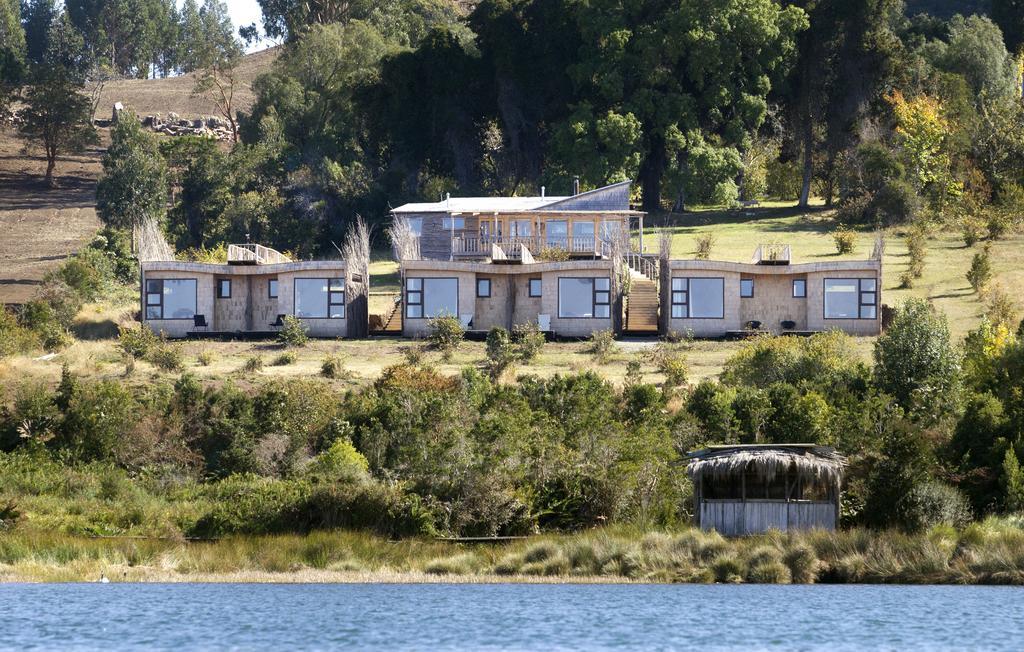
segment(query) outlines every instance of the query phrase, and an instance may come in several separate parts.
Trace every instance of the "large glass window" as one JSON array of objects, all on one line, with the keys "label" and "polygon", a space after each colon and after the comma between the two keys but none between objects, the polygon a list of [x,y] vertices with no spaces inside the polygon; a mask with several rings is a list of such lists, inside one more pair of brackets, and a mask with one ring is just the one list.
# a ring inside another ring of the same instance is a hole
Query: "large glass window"
[{"label": "large glass window", "polygon": [[545,223],[546,235],[546,241],[548,246],[565,247],[568,235],[568,230],[567,221],[563,220],[549,220]]},{"label": "large glass window", "polygon": [[610,278],[559,278],[558,312],[559,318],[610,318]]},{"label": "large glass window", "polygon": [[724,278],[672,278],[672,318],[678,319],[685,318],[712,318],[719,319],[724,317]]},{"label": "large glass window", "polygon": [[514,238],[528,238],[532,236],[532,220],[524,219],[519,220],[512,220],[510,223],[510,236]]},{"label": "large glass window", "polygon": [[407,218],[407,222],[414,236],[418,237],[422,235],[422,231],[423,217],[410,217],[412,218]]},{"label": "large glass window", "polygon": [[294,286],[295,316],[302,318],[345,318],[345,294],[344,279],[337,279],[295,279]]},{"label": "large glass window", "polygon": [[458,316],[458,280],[453,278],[407,278],[406,283],[406,318],[433,318],[443,315]]},{"label": "large glass window", "polygon": [[855,319],[859,317],[860,311],[860,284],[859,279],[824,279],[824,317],[828,319]]},{"label": "large glass window", "polygon": [[155,279],[146,281],[146,319],[193,319],[196,313],[197,281],[193,279]]},{"label": "large glass window", "polygon": [[572,240],[570,249],[573,251],[592,251],[595,247],[595,226],[593,221],[575,221],[572,225]]}]

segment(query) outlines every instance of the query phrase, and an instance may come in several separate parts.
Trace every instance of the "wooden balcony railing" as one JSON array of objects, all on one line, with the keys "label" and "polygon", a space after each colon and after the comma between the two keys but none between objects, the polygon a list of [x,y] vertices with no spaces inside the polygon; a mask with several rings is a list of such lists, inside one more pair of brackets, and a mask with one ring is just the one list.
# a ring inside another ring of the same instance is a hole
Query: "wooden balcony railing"
[{"label": "wooden balcony railing", "polygon": [[286,263],[291,261],[288,257],[273,249],[262,245],[256,244],[249,243],[240,245],[233,244],[228,246],[227,259],[229,263],[268,264]]}]

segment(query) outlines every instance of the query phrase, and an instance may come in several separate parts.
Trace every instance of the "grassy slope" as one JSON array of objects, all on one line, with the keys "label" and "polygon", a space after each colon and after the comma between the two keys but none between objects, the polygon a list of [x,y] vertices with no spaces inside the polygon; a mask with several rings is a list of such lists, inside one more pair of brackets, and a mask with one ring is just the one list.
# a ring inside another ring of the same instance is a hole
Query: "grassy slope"
[{"label": "grassy slope", "polygon": [[[95,117],[99,119],[110,119],[113,104],[119,101],[142,116],[160,113],[166,118],[168,112],[174,112],[186,119],[202,115],[219,115],[215,105],[205,98],[192,96],[195,74],[187,74],[163,79],[141,80],[137,79],[119,80],[106,84],[101,94]],[[251,87],[252,81],[260,74],[267,71],[279,53],[279,48],[274,47],[245,56],[237,69],[239,85],[234,98],[236,109],[247,112],[252,104],[254,97]]]}]

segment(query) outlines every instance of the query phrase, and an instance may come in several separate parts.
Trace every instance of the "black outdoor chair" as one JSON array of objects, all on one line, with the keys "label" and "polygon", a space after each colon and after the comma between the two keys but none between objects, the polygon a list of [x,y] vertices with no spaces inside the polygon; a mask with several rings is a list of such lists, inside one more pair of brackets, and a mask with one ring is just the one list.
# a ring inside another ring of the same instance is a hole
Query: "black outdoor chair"
[{"label": "black outdoor chair", "polygon": [[746,322],[745,326],[747,330],[760,330],[761,326],[761,321],[752,320],[747,322]]},{"label": "black outdoor chair", "polygon": [[283,327],[285,315],[283,314],[277,314],[275,322],[271,323],[270,326],[275,328],[279,328]]},{"label": "black outdoor chair", "polygon": [[780,322],[781,329],[786,330],[791,330],[795,329],[796,325],[795,321],[788,320],[784,320]]},{"label": "black outdoor chair", "polygon": [[201,329],[207,330],[208,332],[209,327],[204,314],[194,314],[194,331]]}]

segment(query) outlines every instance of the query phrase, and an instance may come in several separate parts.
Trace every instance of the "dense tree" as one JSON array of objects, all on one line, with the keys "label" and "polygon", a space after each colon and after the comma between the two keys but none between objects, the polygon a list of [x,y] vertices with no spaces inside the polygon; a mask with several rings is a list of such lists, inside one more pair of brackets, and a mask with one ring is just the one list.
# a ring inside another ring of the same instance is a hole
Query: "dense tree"
[{"label": "dense tree", "polygon": [[81,39],[64,13],[54,22],[46,37],[47,49],[40,64],[34,66],[31,80],[24,94],[25,107],[21,112],[20,132],[30,143],[42,146],[47,160],[45,179],[48,186],[54,186],[53,174],[59,154],[80,150],[96,136],[92,126],[92,104],[89,98],[81,93],[88,62]]},{"label": "dense tree", "polygon": [[933,417],[956,408],[960,383],[960,355],[951,341],[946,318],[923,299],[910,299],[898,308],[889,329],[876,341],[874,352],[875,367],[874,374],[878,389],[891,395],[907,410],[918,411],[924,416]]},{"label": "dense tree", "polygon": [[752,130],[761,126],[767,111],[766,96],[792,54],[795,34],[807,26],[804,11],[794,7],[782,9],[769,0],[698,2],[683,2],[672,6],[652,1],[626,5],[601,0],[586,2],[578,17],[583,44],[578,62],[570,70],[580,97],[591,99],[596,116],[611,110],[620,115],[634,115],[642,127],[638,176],[643,194],[643,208],[649,211],[660,211],[663,185],[671,173],[676,207],[681,208],[685,200],[684,188],[693,154],[702,147],[736,148],[745,146]]},{"label": "dense tree", "polygon": [[28,60],[35,64],[42,63],[48,46],[48,40],[52,26],[58,16],[58,10],[56,0],[28,0],[22,4],[21,18],[24,29],[24,38],[27,46],[26,55]]},{"label": "dense tree", "polygon": [[111,143],[103,158],[103,173],[97,185],[97,213],[106,225],[118,228],[134,228],[151,219],[159,221],[166,213],[167,191],[166,163],[159,150],[155,136],[142,130],[137,117],[129,111],[121,114],[111,133]]},{"label": "dense tree", "polygon": [[950,37],[948,45],[936,63],[943,69],[963,76],[978,102],[989,99],[1009,96],[1020,97],[1019,68],[1004,44],[1000,30],[989,18],[978,16],[963,17],[957,16],[950,22]]},{"label": "dense tree", "polygon": [[18,0],[0,0],[0,120],[4,119],[11,98],[15,90],[20,84],[24,73],[26,53],[25,35],[20,20],[20,6]]}]

